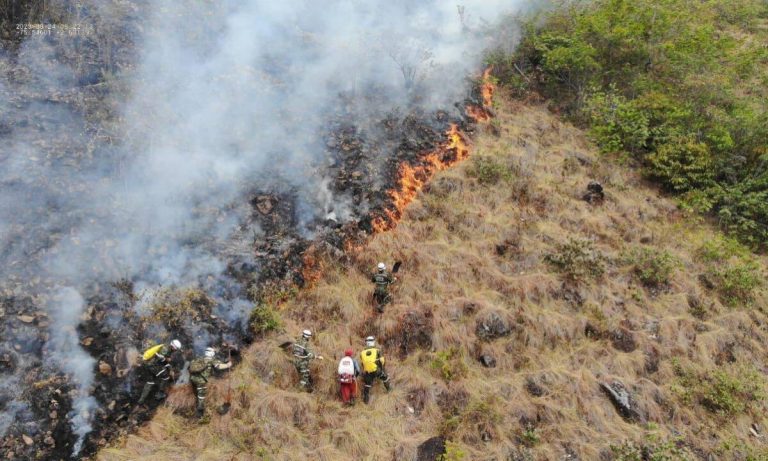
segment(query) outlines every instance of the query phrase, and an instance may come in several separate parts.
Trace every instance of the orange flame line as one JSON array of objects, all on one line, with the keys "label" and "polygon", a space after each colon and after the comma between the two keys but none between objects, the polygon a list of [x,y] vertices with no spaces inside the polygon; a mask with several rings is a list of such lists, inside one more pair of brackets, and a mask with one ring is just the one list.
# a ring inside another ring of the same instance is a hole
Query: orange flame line
[{"label": "orange flame line", "polygon": [[377,233],[392,229],[396,226],[408,204],[412,202],[417,195],[421,191],[428,180],[438,171],[444,170],[459,161],[463,160],[469,156],[469,145],[464,134],[459,130],[457,124],[451,124],[450,129],[446,132],[447,140],[435,150],[430,152],[420,159],[421,165],[412,165],[405,163],[401,164],[398,171],[397,188],[389,191],[389,195],[392,199],[392,206],[384,210],[384,215],[372,219],[372,229]]},{"label": "orange flame line", "polygon": [[467,115],[474,119],[477,122],[484,122],[488,121],[492,118],[490,110],[492,108],[495,86],[492,81],[491,76],[492,66],[490,66],[484,70],[481,79],[480,89],[482,100],[482,107],[472,105],[468,105],[465,110]]}]

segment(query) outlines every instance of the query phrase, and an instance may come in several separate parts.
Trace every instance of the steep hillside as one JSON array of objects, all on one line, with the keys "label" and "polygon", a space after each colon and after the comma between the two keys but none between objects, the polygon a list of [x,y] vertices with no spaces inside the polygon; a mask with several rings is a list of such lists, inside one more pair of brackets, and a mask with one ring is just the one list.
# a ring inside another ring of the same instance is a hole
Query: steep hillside
[{"label": "steep hillside", "polygon": [[[231,412],[200,426],[190,418],[192,397],[186,388],[178,389],[150,423],[97,456],[102,460],[297,460],[413,460],[421,443],[440,434],[447,440],[446,460],[757,459],[767,458],[765,384],[768,330],[764,281],[766,259],[755,257],[699,219],[687,216],[635,173],[598,156],[581,131],[562,122],[541,107],[499,99],[495,119],[476,135],[470,159],[438,175],[410,206],[396,229],[376,235],[365,248],[352,250],[349,259],[325,260],[315,286],[266,307],[278,312],[282,323],[243,353],[244,360],[230,376],[216,380],[209,398],[211,407],[223,403],[230,384],[233,391]],[[375,335],[386,354],[394,388],[389,394],[377,383],[370,406],[342,407],[336,396],[335,368],[339,356],[348,345],[359,351],[366,335]],[[313,394],[301,393],[290,357],[277,345],[296,336],[304,327],[315,331],[315,349],[327,358],[312,365],[318,388]],[[379,261],[403,261],[392,304],[379,316],[371,306],[369,274]],[[630,392],[630,407],[621,415],[602,386]],[[586,202],[583,197],[591,180],[603,185],[606,198]]]}]

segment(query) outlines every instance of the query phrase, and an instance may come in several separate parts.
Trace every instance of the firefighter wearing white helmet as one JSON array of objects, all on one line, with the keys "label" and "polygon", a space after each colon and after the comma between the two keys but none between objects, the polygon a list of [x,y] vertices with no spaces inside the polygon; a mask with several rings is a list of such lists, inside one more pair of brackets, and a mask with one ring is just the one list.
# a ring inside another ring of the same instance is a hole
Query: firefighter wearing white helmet
[{"label": "firefighter wearing white helmet", "polygon": [[143,404],[150,394],[153,389],[157,389],[155,396],[156,400],[161,400],[165,398],[167,388],[170,384],[174,373],[174,365],[180,365],[180,352],[182,347],[181,343],[178,339],[174,339],[167,345],[162,343],[151,347],[143,353],[143,363],[142,372],[145,382],[138,403]]},{"label": "firefighter wearing white helmet", "polygon": [[223,362],[216,358],[216,351],[211,347],[207,347],[204,352],[203,356],[195,359],[190,363],[189,369],[191,386],[196,397],[196,406],[197,416],[202,418],[203,421],[207,420],[205,401],[207,392],[208,383],[214,369],[219,370],[226,370],[232,366],[231,361]]},{"label": "firefighter wearing white helmet", "polygon": [[312,393],[313,387],[313,383],[310,371],[310,364],[311,360],[316,359],[322,360],[323,356],[316,356],[311,350],[309,344],[312,334],[310,330],[303,330],[301,337],[294,342],[293,347],[294,364],[299,376],[299,384],[302,389]]},{"label": "firefighter wearing white helmet", "polygon": [[388,393],[391,389],[389,378],[384,368],[385,361],[379,349],[375,345],[375,339],[372,335],[365,339],[365,349],[362,350],[360,355],[363,371],[363,379],[364,383],[363,394],[363,401],[367,404],[370,398],[370,391],[376,379],[380,379],[383,383]]},{"label": "firefighter wearing white helmet", "polygon": [[386,265],[381,261],[377,266],[377,270],[371,277],[371,281],[375,284],[375,288],[373,296],[376,306],[378,312],[383,312],[384,306],[391,301],[391,297],[389,293],[389,287],[395,280],[392,274],[388,273],[386,269]]}]

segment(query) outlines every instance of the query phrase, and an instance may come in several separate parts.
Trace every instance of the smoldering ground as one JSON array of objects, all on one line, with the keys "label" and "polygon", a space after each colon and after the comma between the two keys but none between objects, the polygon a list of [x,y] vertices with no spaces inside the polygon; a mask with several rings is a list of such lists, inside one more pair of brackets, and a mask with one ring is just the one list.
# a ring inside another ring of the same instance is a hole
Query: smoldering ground
[{"label": "smoldering ground", "polygon": [[[17,420],[0,426],[6,436],[3,449],[34,452],[17,441],[21,434],[41,439],[58,426],[57,457],[77,452],[108,403],[109,392],[100,389],[97,361],[116,367],[125,350],[98,338],[84,346],[83,341],[104,328],[116,332],[111,341],[140,348],[142,340],[181,335],[197,350],[218,333],[242,332],[249,313],[251,282],[288,276],[284,271],[269,271],[276,263],[264,258],[289,255],[301,265],[301,253],[312,239],[345,225],[355,226],[384,201],[397,162],[437,142],[448,120],[463,117],[453,104],[466,98],[470,77],[480,66],[480,51],[491,42],[481,31],[499,14],[519,7],[519,1],[466,1],[460,10],[453,3],[436,1],[277,1],[116,2],[49,3],[40,23],[78,26],[82,32],[29,35],[8,42],[1,55],[0,103],[3,108],[0,156],[0,272],[4,293],[2,349],[11,357],[2,372],[2,409]],[[211,318],[192,317],[177,325],[153,320],[145,302],[168,287],[197,287],[207,294]],[[65,423],[51,423],[51,408],[36,408],[34,393],[12,394],[16,385],[59,390],[57,403],[68,407]],[[270,197],[268,213],[256,213],[252,204],[262,196]],[[431,135],[417,139],[407,124],[423,127]],[[393,135],[380,122],[389,118],[401,126]],[[110,389],[127,399],[132,389],[126,384]],[[54,448],[41,443],[41,453]]]}]

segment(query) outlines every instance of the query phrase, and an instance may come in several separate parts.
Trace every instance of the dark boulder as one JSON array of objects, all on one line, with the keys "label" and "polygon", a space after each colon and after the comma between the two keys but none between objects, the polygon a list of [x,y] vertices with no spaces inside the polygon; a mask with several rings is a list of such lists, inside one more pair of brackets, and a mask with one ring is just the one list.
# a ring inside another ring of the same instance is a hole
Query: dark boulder
[{"label": "dark boulder", "polygon": [[436,436],[429,439],[424,442],[417,447],[417,452],[416,461],[438,461],[442,459],[446,452],[445,439],[440,436]]},{"label": "dark boulder", "polygon": [[488,368],[495,368],[497,364],[496,359],[492,356],[488,354],[483,354],[478,357],[479,362],[485,367]]},{"label": "dark boulder", "polygon": [[624,384],[617,380],[608,383],[604,382],[600,384],[601,388],[609,398],[620,415],[629,421],[634,422],[642,422],[644,418],[639,410],[636,402],[631,394]]},{"label": "dark boulder", "polygon": [[480,315],[477,321],[476,328],[476,334],[479,339],[489,341],[501,337],[509,335],[511,332],[510,322],[497,312],[491,311],[483,315]]},{"label": "dark boulder", "polygon": [[599,183],[591,180],[587,187],[587,192],[583,195],[582,199],[587,202],[591,204],[600,204],[605,200],[605,195],[603,190],[603,186]]}]

